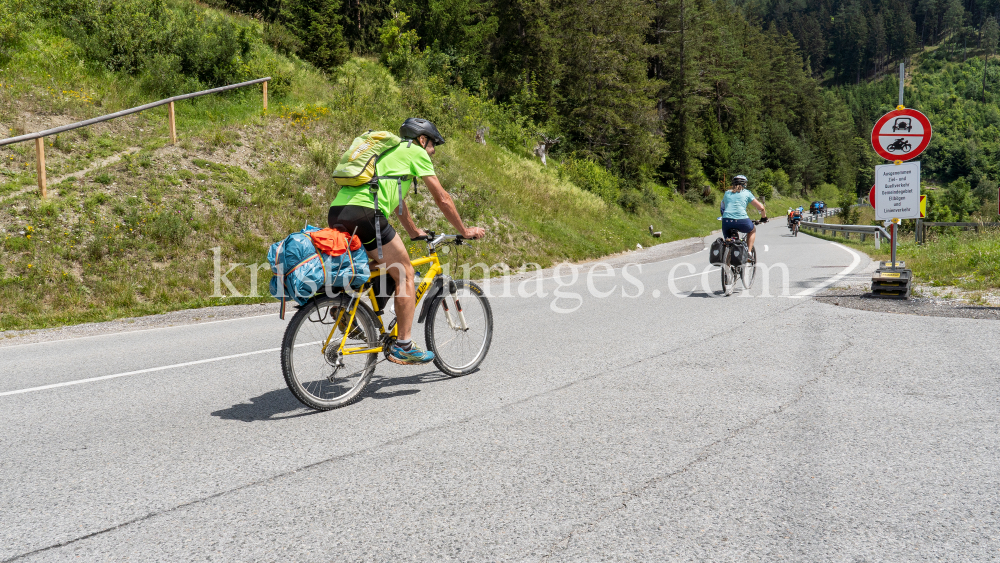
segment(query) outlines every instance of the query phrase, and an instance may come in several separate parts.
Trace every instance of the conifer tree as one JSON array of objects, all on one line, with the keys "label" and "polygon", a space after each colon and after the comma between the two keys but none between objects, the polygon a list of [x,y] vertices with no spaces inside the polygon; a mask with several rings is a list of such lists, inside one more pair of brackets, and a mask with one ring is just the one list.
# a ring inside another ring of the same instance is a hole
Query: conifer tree
[{"label": "conifer tree", "polygon": [[318,68],[327,71],[332,71],[348,60],[350,54],[341,23],[342,17],[340,13],[341,4],[340,0],[295,0],[286,3],[282,8],[281,18],[303,43],[301,56]]},{"label": "conifer tree", "polygon": [[[703,175],[698,157],[704,152],[698,118],[708,104],[707,94],[711,88],[705,72],[706,60],[711,57],[712,44],[705,41],[709,20],[707,12],[709,8],[702,0],[665,0],[656,2],[652,34],[656,43],[651,72],[658,81],[657,109],[669,148],[669,155],[661,172],[676,182],[679,190],[685,194],[691,184]],[[723,89],[725,80],[721,78],[716,85],[717,89]],[[716,120],[721,121],[721,113]]]},{"label": "conifer tree", "polygon": [[557,87],[561,70],[558,57],[558,43],[553,33],[552,12],[548,0],[495,0],[493,11],[497,19],[497,31],[489,53],[490,92],[501,102],[510,102],[533,118],[544,121],[553,118],[557,99]]},{"label": "conifer tree", "polygon": [[647,76],[647,59],[649,51],[645,43],[645,36],[650,18],[649,5],[643,0],[594,0],[587,2],[562,0],[554,7],[560,26],[555,32],[559,40],[559,58],[562,65],[559,110],[562,127],[578,147],[581,155],[595,159],[614,171],[627,176],[638,176],[652,173],[662,159],[662,142],[653,134],[655,118],[650,81]]}]

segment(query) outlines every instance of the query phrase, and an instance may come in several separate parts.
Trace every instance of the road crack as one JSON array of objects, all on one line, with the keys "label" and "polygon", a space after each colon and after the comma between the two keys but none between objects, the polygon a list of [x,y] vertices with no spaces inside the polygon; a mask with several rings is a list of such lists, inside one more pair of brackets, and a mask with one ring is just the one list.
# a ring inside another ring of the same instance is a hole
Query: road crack
[{"label": "road crack", "polygon": [[[764,413],[730,432],[725,436],[705,445],[698,454],[676,470],[649,479],[634,490],[621,493],[624,497],[620,505],[604,512],[590,522],[580,525],[549,546],[548,552],[541,556],[541,561],[548,561],[550,557],[569,548],[571,541],[578,535],[594,531],[602,522],[628,508],[629,502],[638,499],[647,491],[666,481],[689,472],[691,469],[708,460],[714,455],[721,452],[722,448],[742,434],[760,425],[770,419],[778,417],[786,410],[805,398],[806,390],[828,374],[829,365],[851,347],[851,341],[849,340],[825,362],[826,366],[814,377],[800,384],[792,398],[771,410]],[[723,334],[729,334],[728,330]]]}]

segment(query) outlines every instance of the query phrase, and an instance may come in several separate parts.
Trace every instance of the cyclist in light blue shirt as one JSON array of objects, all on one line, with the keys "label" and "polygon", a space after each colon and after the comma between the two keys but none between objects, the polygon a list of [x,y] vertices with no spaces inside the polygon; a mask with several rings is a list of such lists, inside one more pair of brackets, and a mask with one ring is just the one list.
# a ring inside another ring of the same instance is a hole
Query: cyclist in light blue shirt
[{"label": "cyclist in light blue shirt", "polygon": [[743,233],[749,233],[747,239],[749,252],[753,250],[756,231],[755,226],[747,214],[747,205],[751,204],[758,209],[761,215],[761,222],[767,223],[765,206],[747,189],[748,179],[743,175],[738,175],[733,177],[731,189],[724,193],[720,207],[723,223],[722,228],[724,237],[735,236],[731,231],[737,231]]}]

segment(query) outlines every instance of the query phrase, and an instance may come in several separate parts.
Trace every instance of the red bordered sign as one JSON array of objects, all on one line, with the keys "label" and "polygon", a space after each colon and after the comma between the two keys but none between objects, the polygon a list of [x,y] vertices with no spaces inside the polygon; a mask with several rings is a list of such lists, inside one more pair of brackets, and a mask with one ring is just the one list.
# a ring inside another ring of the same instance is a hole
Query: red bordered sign
[{"label": "red bordered sign", "polygon": [[880,156],[891,161],[899,160],[903,161],[913,159],[925,150],[931,140],[932,130],[930,123],[927,117],[919,111],[911,109],[904,109],[891,111],[878,120],[872,131],[871,140],[875,152]]}]

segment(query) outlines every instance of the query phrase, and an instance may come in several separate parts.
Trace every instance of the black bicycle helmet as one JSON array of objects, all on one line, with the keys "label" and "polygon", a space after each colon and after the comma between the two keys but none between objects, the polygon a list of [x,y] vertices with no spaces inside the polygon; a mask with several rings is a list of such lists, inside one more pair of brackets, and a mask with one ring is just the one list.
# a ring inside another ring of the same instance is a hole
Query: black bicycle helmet
[{"label": "black bicycle helmet", "polygon": [[737,175],[732,178],[732,185],[740,185],[746,187],[748,184],[748,180],[746,176],[742,175]]},{"label": "black bicycle helmet", "polygon": [[437,147],[438,146],[445,144],[445,140],[433,123],[423,118],[412,117],[406,119],[400,128],[400,137],[405,140],[411,139],[415,140],[421,135],[425,135],[431,139]]}]

